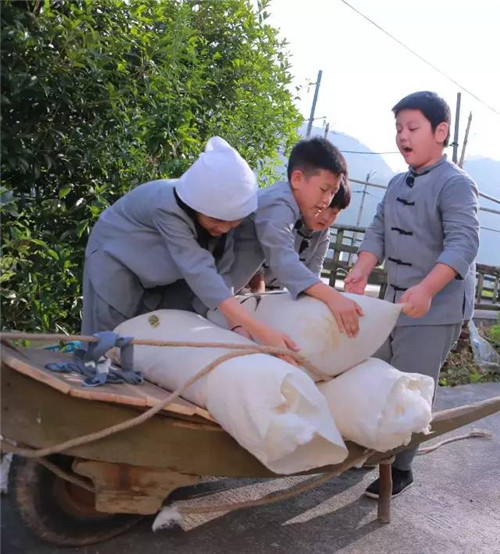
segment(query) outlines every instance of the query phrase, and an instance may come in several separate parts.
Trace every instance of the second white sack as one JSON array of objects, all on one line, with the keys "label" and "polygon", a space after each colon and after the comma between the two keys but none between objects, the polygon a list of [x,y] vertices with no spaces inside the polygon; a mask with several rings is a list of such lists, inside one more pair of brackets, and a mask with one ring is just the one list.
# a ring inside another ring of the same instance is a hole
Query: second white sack
[{"label": "second white sack", "polygon": [[338,429],[343,438],[372,449],[383,452],[409,443],[413,433],[428,432],[432,416],[432,404],[434,388],[434,380],[430,377],[416,373],[403,373],[382,360],[370,358],[326,383],[318,383],[320,391],[324,394]]}]

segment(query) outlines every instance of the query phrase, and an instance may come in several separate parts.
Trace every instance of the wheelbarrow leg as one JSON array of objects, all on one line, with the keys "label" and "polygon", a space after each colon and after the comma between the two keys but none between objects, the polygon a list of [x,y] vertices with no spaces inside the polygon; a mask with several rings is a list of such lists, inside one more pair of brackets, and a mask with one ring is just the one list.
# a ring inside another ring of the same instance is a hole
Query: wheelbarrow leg
[{"label": "wheelbarrow leg", "polygon": [[381,461],[379,464],[379,472],[380,484],[378,504],[378,511],[377,515],[378,519],[381,523],[390,523],[390,514],[392,490],[392,474],[391,470],[394,457],[389,458],[391,459]]}]

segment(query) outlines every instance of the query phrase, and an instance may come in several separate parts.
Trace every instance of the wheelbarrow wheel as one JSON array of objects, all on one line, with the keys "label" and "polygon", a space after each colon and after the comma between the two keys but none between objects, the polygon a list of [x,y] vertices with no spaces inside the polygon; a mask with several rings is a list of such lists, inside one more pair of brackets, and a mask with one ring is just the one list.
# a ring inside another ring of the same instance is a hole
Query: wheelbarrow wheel
[{"label": "wheelbarrow wheel", "polygon": [[[143,516],[130,514],[106,514],[95,510],[95,494],[58,476],[32,459],[21,458],[16,456],[13,461],[11,477],[14,503],[21,518],[28,528],[41,540],[54,544],[68,546],[84,546],[107,540],[120,534],[132,527]],[[66,471],[70,471],[73,458],[59,455],[51,458],[51,461]]]}]

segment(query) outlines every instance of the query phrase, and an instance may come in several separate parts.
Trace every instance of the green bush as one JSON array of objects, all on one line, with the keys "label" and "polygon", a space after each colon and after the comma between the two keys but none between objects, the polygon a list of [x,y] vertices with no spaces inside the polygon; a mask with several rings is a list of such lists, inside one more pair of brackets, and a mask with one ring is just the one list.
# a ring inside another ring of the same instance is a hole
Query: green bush
[{"label": "green bush", "polygon": [[487,332],[489,342],[491,343],[496,350],[500,352],[500,324],[497,323],[488,329],[488,334]]},{"label": "green bush", "polygon": [[2,94],[2,187],[0,194],[2,225],[2,329],[12,329],[73,332],[79,329],[81,302],[80,287],[84,250],[89,230],[101,211],[137,184],[157,178],[180,176],[202,149],[208,137],[217,134],[227,139],[266,178],[272,173],[279,148],[288,148],[295,139],[300,117],[288,88],[291,80],[284,42],[277,37],[277,31],[267,24],[266,1],[260,1],[256,10],[250,0],[105,0],[1,2]]}]

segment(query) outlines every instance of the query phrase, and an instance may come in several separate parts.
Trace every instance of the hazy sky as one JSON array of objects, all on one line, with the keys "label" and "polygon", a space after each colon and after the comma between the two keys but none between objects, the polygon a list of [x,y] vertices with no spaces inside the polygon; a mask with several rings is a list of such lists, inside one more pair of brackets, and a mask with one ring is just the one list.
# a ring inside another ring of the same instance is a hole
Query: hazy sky
[{"label": "hazy sky", "polygon": [[[350,4],[493,108],[497,113],[489,109],[448,79],[409,52],[339,0],[271,0],[269,23],[281,30],[281,36],[288,40],[295,85],[304,85],[299,106],[303,116],[309,116],[315,86],[306,87],[308,82],[315,82],[318,70],[324,70],[315,116],[325,116],[332,130],[346,133],[358,139],[376,152],[396,151],[394,139],[394,119],[390,108],[406,94],[419,90],[433,90],[445,98],[450,105],[454,121],[457,91],[462,91],[460,130],[460,142],[462,144],[469,111],[474,115],[465,157],[482,156],[500,159],[500,0],[349,0]],[[384,155],[388,164],[397,171],[406,169],[400,154]],[[317,120],[314,125],[321,126],[323,121]]]}]

